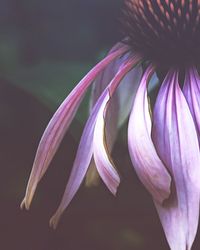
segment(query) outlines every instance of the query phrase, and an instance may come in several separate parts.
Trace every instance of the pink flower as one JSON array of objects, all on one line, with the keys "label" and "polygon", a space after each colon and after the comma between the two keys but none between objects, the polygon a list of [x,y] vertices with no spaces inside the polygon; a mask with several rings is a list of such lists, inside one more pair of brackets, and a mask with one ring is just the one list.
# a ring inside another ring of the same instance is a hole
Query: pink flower
[{"label": "pink flower", "polygon": [[[130,113],[128,128],[128,143],[130,156],[135,170],[140,180],[152,196],[162,224],[167,240],[172,250],[187,250],[191,249],[197,230],[199,217],[200,185],[200,163],[199,144],[200,122],[200,78],[197,70],[200,62],[200,5],[198,0],[185,1],[175,0],[168,1],[132,0],[126,0],[124,11],[124,28],[126,39],[114,46],[107,56],[88,73],[73,90],[60,106],[52,118],[43,135],[38,148],[24,199],[21,206],[29,209],[34,194],[38,183],[44,175],[62,140],[65,133],[74,117],[84,95],[89,86],[94,84],[94,89],[92,97],[92,109],[82,135],[70,177],[60,205],[50,222],[51,226],[56,226],[62,213],[69,204],[80,186],[93,159],[100,176],[110,191],[115,195],[120,182],[120,178],[109,153],[112,147],[119,126]],[[148,98],[149,93],[148,86],[152,78],[157,73],[159,80],[159,89],[155,105],[150,105]]]}]

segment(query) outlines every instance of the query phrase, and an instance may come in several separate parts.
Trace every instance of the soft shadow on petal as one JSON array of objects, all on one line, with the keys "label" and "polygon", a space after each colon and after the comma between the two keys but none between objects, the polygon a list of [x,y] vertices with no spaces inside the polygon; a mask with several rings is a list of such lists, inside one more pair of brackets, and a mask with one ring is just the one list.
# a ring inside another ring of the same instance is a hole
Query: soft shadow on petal
[{"label": "soft shadow on petal", "polygon": [[106,96],[99,111],[95,127],[94,134],[94,142],[93,148],[94,146],[94,158],[98,172],[110,191],[115,195],[120,181],[119,177],[110,158],[107,143],[106,127],[107,119],[106,121],[107,116],[107,112],[109,107],[110,102],[118,86],[121,82],[124,77],[141,59],[140,57],[136,56],[124,63],[120,68],[117,74],[108,87],[109,88]]},{"label": "soft shadow on petal", "polygon": [[200,137],[200,78],[196,68],[191,68],[186,72],[185,83],[184,81],[183,92],[185,97],[188,103],[191,113],[193,117],[198,134]]},{"label": "soft shadow on petal", "polygon": [[90,85],[101,71],[111,62],[118,57],[123,55],[130,48],[124,45],[124,46],[110,54],[93,68],[81,81],[72,91],[64,101],[58,109],[52,118],[47,127],[42,137],[39,145],[37,151],[32,170],[31,175],[29,179],[24,200],[22,202],[21,207],[26,207],[26,209],[29,209],[30,205],[38,183],[46,171],[59,146],[62,139],[71,122],[75,115],[81,101],[86,91]]},{"label": "soft shadow on petal", "polygon": [[173,180],[173,188],[171,197],[163,206],[155,202],[160,219],[162,224],[169,244],[172,250],[190,250],[192,246],[197,230],[199,215],[199,205],[200,189],[199,185],[200,175],[200,158],[197,134],[196,132],[194,123],[186,100],[179,86],[178,79],[178,73],[170,71],[162,85],[157,98],[154,111],[153,130],[152,136],[158,153],[161,158],[171,173]]},{"label": "soft shadow on petal", "polygon": [[138,66],[132,69],[124,78],[118,88],[116,92],[118,100],[119,106],[118,124],[118,128],[119,128],[126,122],[129,115],[130,114],[137,91],[138,88],[141,80],[142,74],[142,67],[143,66],[139,65]]},{"label": "soft shadow on petal", "polygon": [[154,71],[153,67],[151,65],[144,74],[137,92],[134,103],[131,113],[129,121],[128,130],[128,141],[129,151],[132,162],[137,174],[141,181],[157,202],[162,203],[170,194],[170,187],[171,179],[166,168],[158,156],[151,138],[151,129],[152,125],[149,110],[148,98],[147,93],[147,86]]}]

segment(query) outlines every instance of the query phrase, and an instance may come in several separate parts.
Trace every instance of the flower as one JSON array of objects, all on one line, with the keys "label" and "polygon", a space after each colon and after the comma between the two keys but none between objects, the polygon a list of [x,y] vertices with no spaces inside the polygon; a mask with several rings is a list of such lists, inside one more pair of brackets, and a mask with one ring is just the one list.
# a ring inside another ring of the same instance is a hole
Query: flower
[{"label": "flower", "polygon": [[[61,215],[76,193],[84,178],[90,164],[93,159],[100,176],[110,191],[115,195],[120,182],[120,177],[111,159],[110,154],[118,128],[129,115],[128,132],[128,144],[130,156],[137,175],[152,197],[165,233],[169,245],[172,250],[190,250],[197,232],[199,216],[200,186],[200,155],[199,151],[200,115],[200,78],[198,72],[198,68],[200,61],[200,1],[194,0],[125,0],[123,24],[126,39],[115,45],[105,58],[90,71],[71,92],[58,109],[52,118],[43,135],[38,148],[24,199],[21,206],[29,209],[34,194],[38,183],[42,178],[55,154],[64,135],[74,117],[84,95],[90,85],[94,84],[92,99],[92,109],[82,135],[70,177],[60,205],[49,223],[55,228]],[[159,80],[159,91],[154,105],[150,105],[148,84],[156,73]]]}]

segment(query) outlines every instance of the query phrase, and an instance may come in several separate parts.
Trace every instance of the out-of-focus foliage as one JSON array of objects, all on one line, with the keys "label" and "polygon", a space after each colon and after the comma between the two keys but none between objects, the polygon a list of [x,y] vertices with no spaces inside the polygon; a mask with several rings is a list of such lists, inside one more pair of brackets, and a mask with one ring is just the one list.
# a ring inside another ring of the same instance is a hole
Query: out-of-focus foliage
[{"label": "out-of-focus foliage", "polygon": [[[1,74],[12,83],[26,90],[31,93],[53,110],[57,107],[73,87],[80,80],[93,64],[97,62],[99,55],[118,40],[119,38],[118,19],[122,1],[116,0],[102,1],[80,0],[76,1],[72,0],[39,0],[1,0],[0,21],[0,27],[1,31],[0,36],[0,70]],[[86,113],[88,109],[86,100],[77,119],[82,120],[86,117]]]},{"label": "out-of-focus foliage", "polygon": [[[7,74],[7,78],[15,85],[24,89],[31,93],[35,96],[43,103],[53,111],[54,111],[69,93],[76,84],[90,68],[92,66],[85,63],[56,63],[50,63],[46,62],[27,68],[21,68],[11,72],[13,74]],[[79,111],[77,117],[79,121],[84,121],[88,114],[88,98],[85,98],[83,103],[80,108],[80,113]]]}]

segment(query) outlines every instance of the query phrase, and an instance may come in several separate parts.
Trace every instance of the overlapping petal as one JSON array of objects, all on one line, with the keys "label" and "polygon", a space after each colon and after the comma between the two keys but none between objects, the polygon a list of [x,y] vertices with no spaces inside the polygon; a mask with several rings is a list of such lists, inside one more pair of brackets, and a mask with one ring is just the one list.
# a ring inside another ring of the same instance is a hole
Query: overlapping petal
[{"label": "overlapping petal", "polygon": [[129,121],[128,130],[128,141],[129,151],[133,165],[135,169],[137,174],[141,181],[154,198],[156,200],[161,203],[167,198],[169,197],[170,191],[170,187],[171,179],[164,165],[158,156],[151,138],[151,129],[152,125],[149,110],[149,106],[147,92],[147,86],[152,75],[154,71],[151,65],[144,74],[137,92],[134,103],[131,113]]},{"label": "overlapping petal", "polygon": [[38,183],[46,171],[59,146],[62,139],[72,120],[87,89],[100,72],[110,63],[116,58],[124,54],[129,48],[125,45],[117,49],[94,67],[81,81],[72,91],[69,95],[64,101],[58,109],[52,118],[43,135],[38,148],[29,180],[26,192],[25,197],[21,205],[21,207],[25,206],[28,210],[34,194]]},{"label": "overlapping petal", "polygon": [[198,73],[196,69],[193,67],[187,71],[183,88],[183,92],[187,101],[192,115],[198,132],[198,133],[200,139],[200,78]]},{"label": "overlapping petal", "polygon": [[200,187],[199,183],[200,177],[200,158],[198,140],[193,120],[186,100],[179,86],[177,73],[169,72],[159,92],[155,106],[153,118],[153,139],[158,153],[164,163],[168,168],[172,176],[173,181],[173,188],[171,198],[162,205],[155,203],[169,244],[172,250],[190,250],[196,234],[199,216],[199,207]]},{"label": "overlapping petal", "polygon": [[120,180],[114,167],[114,165],[109,155],[109,152],[107,144],[106,125],[108,112],[111,100],[119,84],[123,84],[121,81],[127,73],[129,71],[142,59],[137,55],[122,65],[118,72],[108,87],[108,91],[106,96],[100,108],[96,123],[94,133],[94,142],[93,146],[94,154],[94,158],[97,168],[98,172],[110,191],[114,194],[116,194],[118,185]]},{"label": "overlapping petal", "polygon": [[[100,97],[97,101],[85,126],[80,142],[75,160],[73,166],[71,174],[67,185],[60,205],[57,210],[55,214],[50,221],[50,224],[55,228],[58,222],[61,215],[72,199],[77,191],[83,180],[90,163],[94,149],[93,147],[95,143],[95,131],[97,122],[101,113],[110,97],[109,94],[109,87],[115,84],[117,86],[120,82],[123,77],[130,69],[132,67],[139,61],[135,58],[126,64],[120,69],[118,74],[114,77],[109,86],[105,89]],[[110,178],[108,183],[107,181],[106,183],[109,189],[110,187],[111,192],[116,193],[117,186],[119,185],[120,180],[118,175],[115,169],[111,166],[106,165],[103,167],[103,171],[106,172],[105,178],[103,174],[103,180],[108,180],[106,179]],[[102,167],[99,167],[100,175],[102,176]],[[101,156],[102,158],[105,154]],[[101,134],[98,135],[101,136]]]},{"label": "overlapping petal", "polygon": [[106,185],[111,192],[115,195],[117,191],[117,188],[120,182],[120,179],[117,172],[113,166],[110,159],[109,158],[108,153],[108,149],[105,140],[106,140],[105,135],[104,114],[103,116],[104,110],[104,109],[109,99],[109,92],[107,91],[106,97],[105,97],[100,109],[99,110],[97,120],[95,127],[94,134],[93,148],[94,154],[94,159],[98,172]]}]

